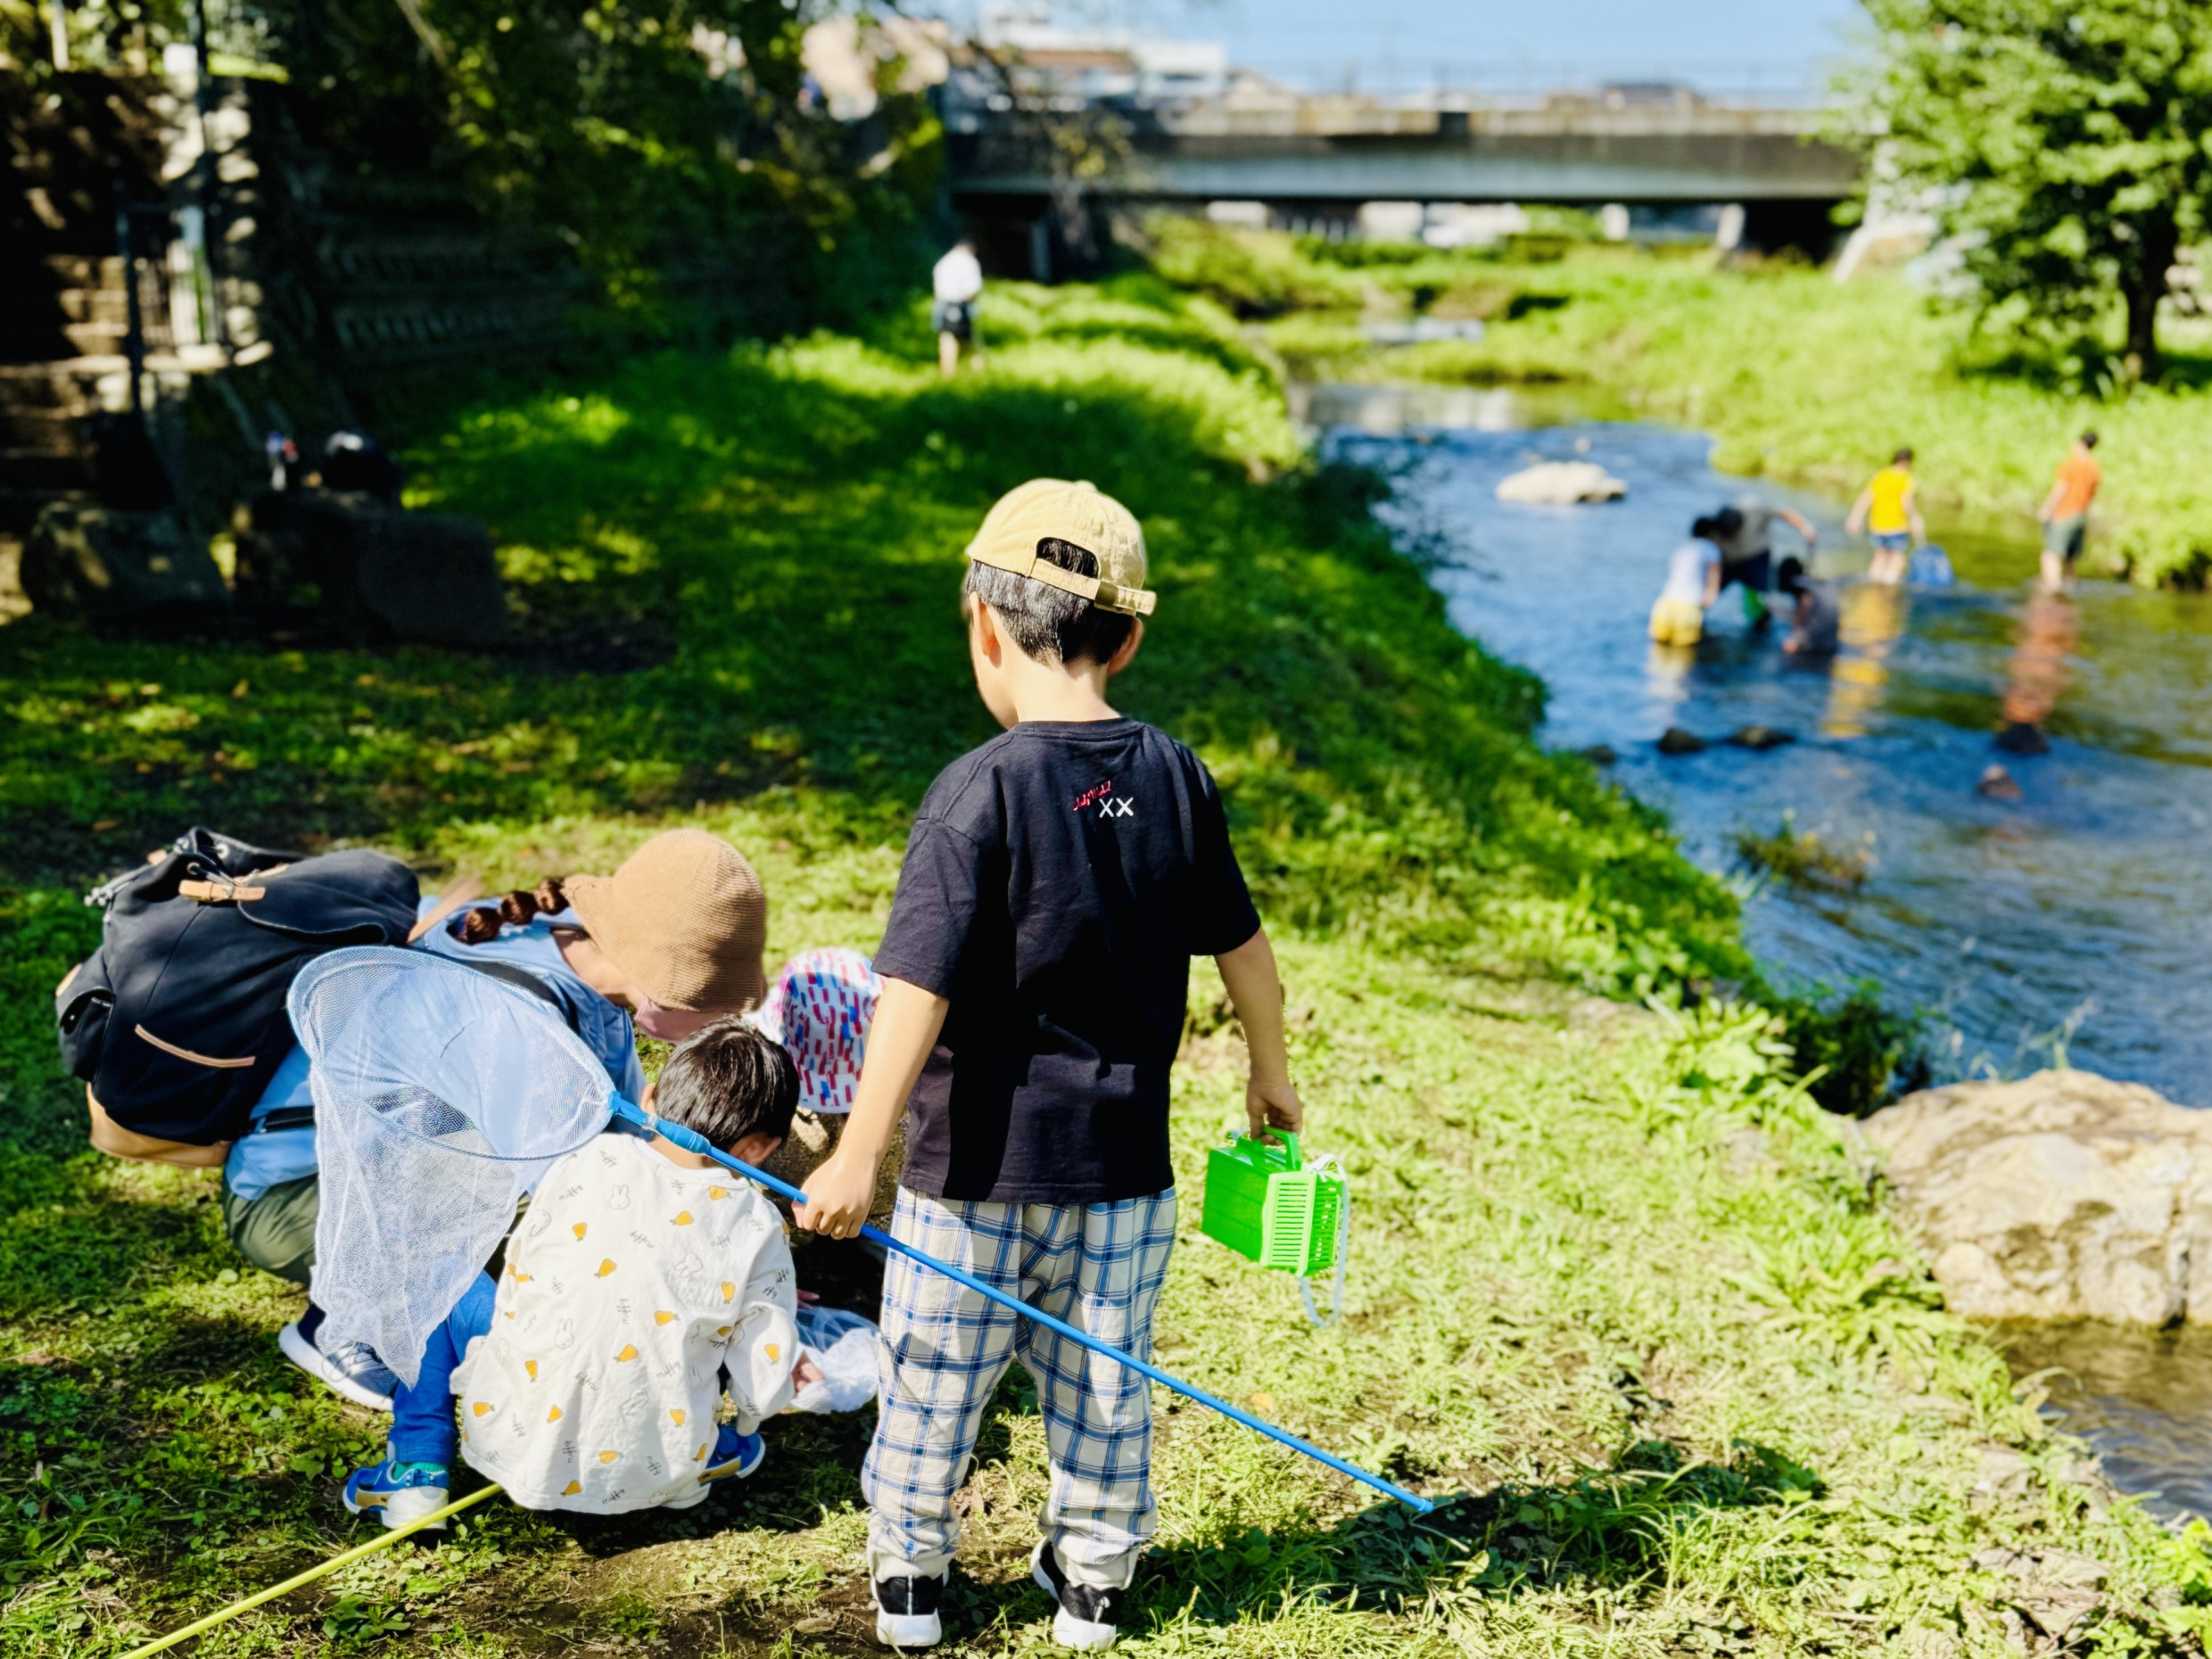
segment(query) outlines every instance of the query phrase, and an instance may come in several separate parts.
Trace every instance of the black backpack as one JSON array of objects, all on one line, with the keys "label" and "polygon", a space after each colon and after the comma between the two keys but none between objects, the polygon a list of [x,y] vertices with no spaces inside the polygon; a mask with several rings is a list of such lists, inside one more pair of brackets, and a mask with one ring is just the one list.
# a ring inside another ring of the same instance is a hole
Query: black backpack
[{"label": "black backpack", "polygon": [[415,873],[395,859],[361,848],[297,860],[195,827],[156,859],[94,890],[86,902],[105,907],[103,945],[66,979],[55,997],[62,1061],[120,1127],[144,1136],[205,1146],[238,1138],[275,1070],[294,1044],[285,1009],[285,997],[298,969],[320,953],[348,945],[404,945],[416,920],[419,892]]}]

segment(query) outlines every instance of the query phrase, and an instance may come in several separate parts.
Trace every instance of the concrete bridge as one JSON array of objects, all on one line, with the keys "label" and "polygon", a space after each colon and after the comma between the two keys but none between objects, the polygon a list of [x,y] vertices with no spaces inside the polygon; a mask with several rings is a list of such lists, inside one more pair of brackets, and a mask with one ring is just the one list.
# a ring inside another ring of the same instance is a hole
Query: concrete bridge
[{"label": "concrete bridge", "polygon": [[[1235,99],[1125,113],[1123,153],[1084,193],[1100,202],[1260,202],[1287,222],[1350,220],[1364,202],[1504,202],[1667,207],[1735,202],[1745,207],[1747,241],[1799,240],[1796,232],[1827,225],[1828,210],[1855,192],[1861,165],[1854,153],[1820,140],[1817,111],[1713,104],[1680,88],[1653,87],[1526,101],[1531,107],[1407,108],[1355,97],[1280,95],[1241,108]],[[997,220],[1048,215],[1053,186],[1041,145],[989,116],[948,136],[951,183],[957,204],[973,216]]]}]

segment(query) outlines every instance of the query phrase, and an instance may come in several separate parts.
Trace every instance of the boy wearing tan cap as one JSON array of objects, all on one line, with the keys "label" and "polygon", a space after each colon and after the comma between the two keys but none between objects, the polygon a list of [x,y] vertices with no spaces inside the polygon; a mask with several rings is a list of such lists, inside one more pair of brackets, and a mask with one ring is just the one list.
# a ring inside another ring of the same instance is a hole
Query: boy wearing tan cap
[{"label": "boy wearing tan cap", "polygon": [[[1176,1203],[1168,1151],[1168,1078],[1184,1019],[1190,958],[1213,955],[1244,1027],[1252,1061],[1247,1109],[1252,1129],[1301,1127],[1301,1108],[1288,1074],[1276,966],[1236,863],[1215,783],[1190,749],[1107,704],[1107,682],[1135,656],[1151,610],[1142,531],[1127,510],[1088,484],[1036,479],[996,503],[969,548],[963,605],[977,688],[1005,733],[946,768],[924,797],[875,970],[883,987],[841,1145],[810,1178],[800,1225],[847,1238],[862,1225],[890,1133],[905,1109],[907,1150],[893,1234],[1142,1357],[1172,1246]],[[1148,1382],[902,1257],[891,1259],[884,1286],[881,1412],[862,1480],[871,1506],[868,1553],[881,1641],[912,1648],[942,1639],[938,1603],[959,1536],[953,1500],[970,1464],[983,1410],[1011,1358],[1019,1357],[1036,1380],[1052,1472],[1032,1576],[1057,1602],[1054,1638],[1081,1649],[1111,1645],[1120,1601],[1154,1525]]]}]

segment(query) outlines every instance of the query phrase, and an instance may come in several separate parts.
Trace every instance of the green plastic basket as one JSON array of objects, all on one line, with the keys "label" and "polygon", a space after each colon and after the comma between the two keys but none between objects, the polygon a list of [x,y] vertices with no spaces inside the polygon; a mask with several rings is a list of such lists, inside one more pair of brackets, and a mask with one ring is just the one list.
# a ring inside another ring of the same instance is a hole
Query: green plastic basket
[{"label": "green plastic basket", "polygon": [[1339,1218],[1344,1200],[1342,1175],[1329,1164],[1304,1168],[1296,1135],[1276,1131],[1284,1144],[1279,1146],[1240,1134],[1210,1151],[1206,1169],[1201,1232],[1260,1265],[1307,1275],[1327,1270],[1335,1262]]}]

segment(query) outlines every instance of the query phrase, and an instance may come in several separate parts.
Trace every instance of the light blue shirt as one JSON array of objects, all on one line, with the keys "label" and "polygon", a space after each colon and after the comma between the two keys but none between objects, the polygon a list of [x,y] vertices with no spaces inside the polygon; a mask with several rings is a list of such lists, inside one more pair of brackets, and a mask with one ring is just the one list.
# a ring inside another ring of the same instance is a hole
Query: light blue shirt
[{"label": "light blue shirt", "polygon": [[[590,987],[569,968],[551,934],[555,926],[581,927],[573,912],[537,918],[527,927],[505,929],[498,939],[478,945],[463,945],[454,933],[468,909],[496,907],[496,899],[460,907],[414,946],[461,960],[494,960],[523,968],[547,984],[575,1014],[579,1036],[607,1069],[615,1087],[631,1101],[640,1101],[646,1085],[631,1017]],[[233,1145],[225,1164],[224,1183],[230,1194],[249,1201],[261,1197],[270,1187],[317,1173],[313,1126],[263,1132],[252,1127]],[[254,1126],[280,1107],[312,1106],[307,1051],[295,1044],[281,1063],[249,1117]],[[435,907],[436,896],[423,896],[417,916]]]}]

